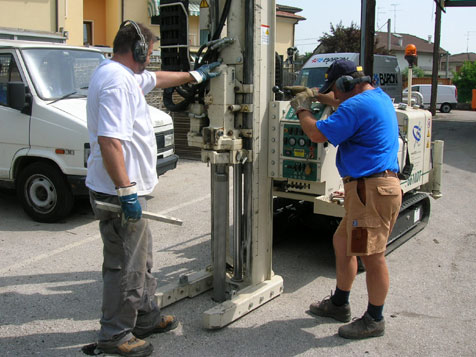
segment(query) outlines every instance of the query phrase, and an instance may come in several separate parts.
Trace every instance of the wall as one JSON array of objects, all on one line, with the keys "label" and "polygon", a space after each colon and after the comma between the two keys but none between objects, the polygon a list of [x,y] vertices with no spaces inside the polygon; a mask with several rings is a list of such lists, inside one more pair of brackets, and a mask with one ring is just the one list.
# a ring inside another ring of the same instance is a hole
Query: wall
[{"label": "wall", "polygon": [[93,21],[92,30],[92,45],[108,45],[106,38],[106,17],[105,15],[106,11],[105,0],[84,0],[83,21]]},{"label": "wall", "polygon": [[[106,20],[105,36],[106,38],[106,45],[113,48],[113,42],[116,34],[122,22],[122,7],[121,0],[106,0],[105,6],[106,10],[105,20]],[[124,19],[128,19],[126,16]]]},{"label": "wall", "polygon": [[[63,0],[65,5],[64,22],[64,30],[69,32],[69,38],[67,41],[68,45],[83,46],[83,1],[75,0]],[[63,15],[59,14],[57,15],[60,17]]]},{"label": "wall", "polygon": [[295,20],[279,17],[277,17],[276,22],[276,38],[275,49],[278,54],[283,56],[283,59],[286,60],[287,56],[287,48],[294,46],[294,28]]},{"label": "wall", "polygon": [[[148,15],[147,0],[124,0],[124,19],[130,19],[135,21],[141,23],[147,27],[158,37],[160,37],[160,26],[156,25],[151,25],[150,21],[150,17]],[[158,49],[158,42],[155,43],[154,49]]]},{"label": "wall", "polygon": [[10,0],[0,0],[0,27],[19,28],[28,30],[39,31],[56,32],[56,23],[55,14],[56,0],[25,1]]},{"label": "wall", "polygon": [[192,48],[196,48],[200,47],[200,40],[199,25],[200,27],[199,21],[199,17],[197,16],[189,16],[189,45],[193,46],[192,47]]}]

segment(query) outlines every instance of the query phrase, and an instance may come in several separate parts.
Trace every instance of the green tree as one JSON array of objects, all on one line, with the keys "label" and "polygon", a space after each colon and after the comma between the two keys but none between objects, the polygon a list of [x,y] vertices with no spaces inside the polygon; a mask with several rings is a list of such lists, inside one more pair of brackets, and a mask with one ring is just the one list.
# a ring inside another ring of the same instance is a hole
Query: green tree
[{"label": "green tree", "polygon": [[321,37],[319,38],[320,44],[325,50],[325,52],[329,53],[346,52],[360,52],[360,29],[356,24],[352,22],[350,27],[344,27],[341,22],[335,26],[330,22],[330,33],[326,33]]},{"label": "green tree", "polygon": [[[414,66],[413,69],[412,78],[423,78],[424,76],[424,72],[420,67],[416,66]],[[402,75],[404,78],[408,78],[408,67],[402,71]]]},{"label": "green tree", "polygon": [[301,55],[299,51],[297,51],[295,57],[295,70],[300,70],[301,68],[313,54],[312,52],[305,52],[305,53]]},{"label": "green tree", "polygon": [[476,89],[476,61],[474,62],[467,61],[463,65],[459,72],[453,72],[454,77],[453,82],[458,89],[458,101],[462,103],[470,102],[472,97],[472,89]]},{"label": "green tree", "polygon": [[[331,22],[330,27],[330,33],[326,33],[321,37],[319,38],[320,46],[319,53],[355,52],[360,53],[361,39],[361,32],[359,27],[355,23],[351,23],[350,27],[344,27],[340,21],[335,27]],[[380,46],[376,37],[374,44],[374,53],[377,54],[388,55],[389,53],[384,46]]]}]

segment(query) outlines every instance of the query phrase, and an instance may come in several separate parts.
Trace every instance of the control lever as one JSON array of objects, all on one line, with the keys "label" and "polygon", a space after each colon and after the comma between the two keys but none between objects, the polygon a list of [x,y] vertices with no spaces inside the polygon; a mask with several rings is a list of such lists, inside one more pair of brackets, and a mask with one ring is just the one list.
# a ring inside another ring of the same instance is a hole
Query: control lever
[{"label": "control lever", "polygon": [[272,87],[272,89],[273,93],[277,94],[284,95],[284,93],[279,86],[276,86]]},{"label": "control lever", "polygon": [[274,86],[273,88],[272,86],[272,91],[276,94],[281,94],[279,95],[287,96],[292,95],[291,91],[287,90],[283,90],[278,86]]}]

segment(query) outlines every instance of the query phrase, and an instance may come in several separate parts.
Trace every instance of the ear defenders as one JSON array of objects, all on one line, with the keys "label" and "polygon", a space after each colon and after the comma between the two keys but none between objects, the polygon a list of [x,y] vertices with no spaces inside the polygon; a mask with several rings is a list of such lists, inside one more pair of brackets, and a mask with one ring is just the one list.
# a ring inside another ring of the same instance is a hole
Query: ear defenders
[{"label": "ear defenders", "polygon": [[365,76],[357,78],[352,78],[354,77],[347,75],[346,75],[339,77],[336,81],[336,88],[341,91],[344,92],[349,92],[353,90],[356,84],[360,83],[365,82],[371,83],[371,80],[370,76]]},{"label": "ear defenders", "polygon": [[140,39],[138,41],[134,41],[131,48],[134,60],[137,62],[141,63],[145,63],[147,58],[148,50],[148,44],[147,44],[143,35],[139,27],[134,21],[130,20],[126,20],[121,24],[120,29],[127,25],[129,23],[134,27]]}]

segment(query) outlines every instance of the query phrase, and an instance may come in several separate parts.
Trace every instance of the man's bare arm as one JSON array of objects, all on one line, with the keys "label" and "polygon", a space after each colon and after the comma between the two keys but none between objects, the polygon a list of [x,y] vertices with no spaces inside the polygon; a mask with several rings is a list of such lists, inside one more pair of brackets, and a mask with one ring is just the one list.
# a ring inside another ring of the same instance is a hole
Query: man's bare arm
[{"label": "man's bare arm", "polygon": [[179,86],[194,81],[194,79],[189,72],[178,72],[160,71],[155,72],[156,76],[156,87],[161,88],[167,88]]},{"label": "man's bare arm", "polygon": [[104,165],[108,173],[116,187],[127,187],[131,185],[125,166],[124,156],[121,142],[119,139],[101,136],[98,136],[98,143],[100,146]]}]

